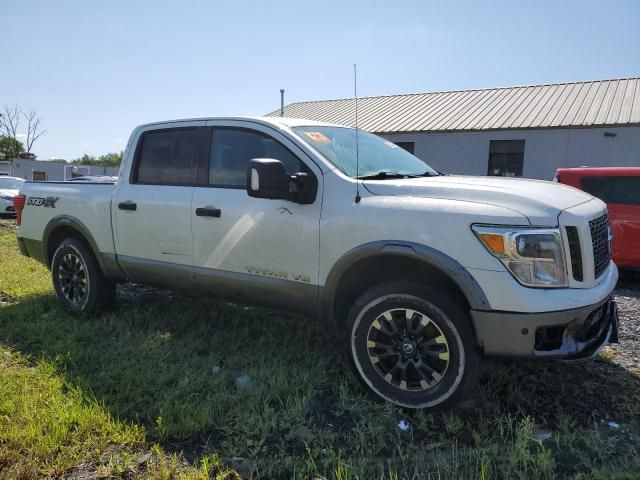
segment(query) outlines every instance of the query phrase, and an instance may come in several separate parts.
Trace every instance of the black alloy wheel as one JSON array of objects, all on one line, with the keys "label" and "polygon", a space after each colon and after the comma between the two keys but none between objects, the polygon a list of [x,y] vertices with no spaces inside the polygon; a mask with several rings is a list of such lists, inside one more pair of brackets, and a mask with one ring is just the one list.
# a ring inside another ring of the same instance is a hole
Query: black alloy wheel
[{"label": "black alloy wheel", "polygon": [[367,336],[367,343],[369,358],[376,370],[385,381],[398,388],[411,391],[424,391],[436,385],[446,374],[450,362],[449,345],[441,329],[424,313],[409,309],[392,309],[384,312],[372,323]]},{"label": "black alloy wheel", "polygon": [[55,249],[51,262],[52,279],[57,298],[64,308],[74,313],[91,312],[108,308],[114,303],[116,290],[115,284],[106,278],[100,268],[93,252],[86,243],[77,238],[68,238],[61,241]]},{"label": "black alloy wheel", "polygon": [[72,304],[76,305],[80,305],[86,297],[89,287],[86,267],[81,257],[73,253],[67,253],[61,258],[58,270],[59,282],[63,297]]},{"label": "black alloy wheel", "polygon": [[480,357],[468,312],[458,306],[459,300],[425,286],[409,282],[391,282],[372,287],[359,297],[351,309],[348,319],[349,345],[350,358],[355,371],[366,386],[379,397],[400,406],[410,408],[443,408],[457,403],[475,384],[478,377]]}]

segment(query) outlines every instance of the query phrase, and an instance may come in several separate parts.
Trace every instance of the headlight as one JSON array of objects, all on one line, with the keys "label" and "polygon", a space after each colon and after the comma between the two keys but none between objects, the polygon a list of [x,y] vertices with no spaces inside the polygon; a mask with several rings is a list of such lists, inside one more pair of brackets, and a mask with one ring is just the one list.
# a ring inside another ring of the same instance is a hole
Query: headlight
[{"label": "headlight", "polygon": [[559,229],[552,229],[512,227],[498,227],[478,225],[473,225],[472,230],[491,254],[498,258],[521,284],[532,287],[568,287],[565,261],[562,241]]},{"label": "headlight", "polygon": [[2,200],[11,201],[13,200],[13,197],[11,196],[0,196],[0,197]]}]

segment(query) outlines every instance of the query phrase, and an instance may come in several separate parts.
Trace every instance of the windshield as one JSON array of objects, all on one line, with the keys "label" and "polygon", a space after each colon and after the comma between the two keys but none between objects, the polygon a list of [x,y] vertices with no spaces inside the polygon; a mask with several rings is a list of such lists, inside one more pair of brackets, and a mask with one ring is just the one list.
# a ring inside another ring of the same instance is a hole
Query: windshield
[{"label": "windshield", "polygon": [[4,178],[0,177],[0,189],[15,190],[19,190],[23,184],[25,180],[14,178]]},{"label": "windshield", "polygon": [[353,178],[370,178],[375,177],[379,179],[409,176],[430,176],[439,174],[424,162],[393,143],[378,136],[358,130],[358,172],[356,172],[356,129],[341,127],[311,126],[303,127],[294,127],[293,130],[328,159],[333,164],[344,173]]}]

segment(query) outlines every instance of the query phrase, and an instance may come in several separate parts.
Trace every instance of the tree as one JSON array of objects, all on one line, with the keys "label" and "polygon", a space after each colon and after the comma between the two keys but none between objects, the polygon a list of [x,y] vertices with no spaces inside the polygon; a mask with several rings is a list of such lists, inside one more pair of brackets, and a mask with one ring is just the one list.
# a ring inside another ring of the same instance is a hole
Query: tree
[{"label": "tree", "polygon": [[22,112],[24,117],[27,122],[26,145],[26,153],[28,154],[32,153],[32,147],[36,140],[46,132],[46,130],[41,129],[41,118],[37,116],[37,112],[34,110],[32,110],[27,113]]},{"label": "tree", "polygon": [[20,110],[18,106],[10,107],[5,104],[0,115],[0,132],[2,135],[10,140],[8,144],[12,150],[9,158],[18,158],[20,153],[17,136],[18,136],[18,130],[20,122]]},{"label": "tree", "polygon": [[70,163],[74,164],[93,165],[97,165],[98,159],[94,156],[86,154],[85,154],[81,157],[76,159],[72,159]]},{"label": "tree", "polygon": [[120,152],[108,153],[104,155],[100,156],[98,160],[105,166],[120,166],[122,161],[123,153],[121,150]]},{"label": "tree", "polygon": [[85,165],[96,166],[115,167],[120,166],[122,160],[123,152],[109,153],[96,157],[92,155],[85,154],[80,158],[75,159],[70,162],[73,164],[81,164]]},{"label": "tree", "polygon": [[[34,143],[46,132],[41,127],[42,119],[37,115],[37,111],[32,110],[25,114],[17,104],[12,107],[5,104],[2,108],[0,115],[0,134],[13,140],[8,144],[14,148],[10,158],[18,158],[25,149],[25,145],[18,140],[21,116],[25,119],[27,124],[26,141],[26,152],[28,158],[36,158],[32,151]],[[22,151],[18,146],[22,144]]]},{"label": "tree", "polygon": [[24,145],[19,141],[9,137],[0,134],[0,160],[9,160],[15,158],[19,158],[19,155],[24,152]]}]

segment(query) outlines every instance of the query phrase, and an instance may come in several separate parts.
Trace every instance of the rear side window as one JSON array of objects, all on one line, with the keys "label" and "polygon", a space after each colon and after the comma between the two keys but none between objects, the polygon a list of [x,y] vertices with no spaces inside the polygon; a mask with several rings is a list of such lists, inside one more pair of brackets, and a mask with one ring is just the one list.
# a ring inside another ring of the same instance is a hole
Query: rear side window
[{"label": "rear side window", "polygon": [[640,205],[640,177],[629,177],[584,177],[581,182],[583,190],[601,199],[606,203],[617,204]]},{"label": "rear side window", "polygon": [[245,188],[248,164],[251,159],[258,158],[270,158],[282,161],[289,172],[294,173],[304,170],[303,164],[294,154],[278,141],[268,136],[255,131],[231,128],[214,128],[212,137],[209,166],[209,185],[230,188]]},{"label": "rear side window", "polygon": [[132,183],[171,185],[192,185],[196,184],[199,159],[202,154],[204,145],[203,128],[193,127],[195,128],[180,128],[145,132],[140,139],[137,155],[136,168]]}]

